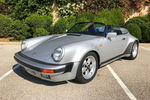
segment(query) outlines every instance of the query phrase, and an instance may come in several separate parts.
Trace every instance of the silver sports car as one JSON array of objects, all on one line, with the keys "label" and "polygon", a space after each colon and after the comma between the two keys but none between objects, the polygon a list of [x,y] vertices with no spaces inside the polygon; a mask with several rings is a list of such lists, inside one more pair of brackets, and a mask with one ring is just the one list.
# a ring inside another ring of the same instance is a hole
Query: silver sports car
[{"label": "silver sports car", "polygon": [[138,47],[139,43],[138,39],[133,36],[129,33],[127,29],[119,27],[112,27],[112,26],[97,22],[82,22],[74,25],[71,29],[67,31],[67,33],[60,36],[56,35],[51,35],[28,39],[22,42],[22,49],[20,52],[16,53],[14,57],[17,62],[30,74],[34,76],[38,77],[42,79],[56,82],[76,79],[77,80],[81,83],[86,83],[90,81],[95,77],[97,70],[98,69],[103,66],[111,62],[120,58],[125,57],[132,60],[136,58],[138,53]]}]

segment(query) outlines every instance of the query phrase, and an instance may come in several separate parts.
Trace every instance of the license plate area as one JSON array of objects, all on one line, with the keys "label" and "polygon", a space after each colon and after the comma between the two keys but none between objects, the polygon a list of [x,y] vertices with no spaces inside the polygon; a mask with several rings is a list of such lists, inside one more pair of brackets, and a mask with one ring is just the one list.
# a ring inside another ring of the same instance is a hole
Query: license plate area
[{"label": "license plate area", "polygon": [[31,70],[30,73],[34,75],[36,75],[36,73],[35,72]]},{"label": "license plate area", "polygon": [[35,71],[28,68],[25,68],[25,70],[29,73],[33,75],[36,75],[36,72]]},{"label": "license plate area", "polygon": [[49,79],[51,79],[50,76],[50,75],[41,74],[41,77]]}]

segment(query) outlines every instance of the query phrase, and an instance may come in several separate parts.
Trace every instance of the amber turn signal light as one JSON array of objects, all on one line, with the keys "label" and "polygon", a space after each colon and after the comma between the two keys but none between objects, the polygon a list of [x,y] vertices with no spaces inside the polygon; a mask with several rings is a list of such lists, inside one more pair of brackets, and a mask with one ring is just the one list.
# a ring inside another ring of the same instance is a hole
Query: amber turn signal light
[{"label": "amber turn signal light", "polygon": [[50,73],[50,74],[54,73],[54,70],[47,69],[43,69],[43,73]]}]

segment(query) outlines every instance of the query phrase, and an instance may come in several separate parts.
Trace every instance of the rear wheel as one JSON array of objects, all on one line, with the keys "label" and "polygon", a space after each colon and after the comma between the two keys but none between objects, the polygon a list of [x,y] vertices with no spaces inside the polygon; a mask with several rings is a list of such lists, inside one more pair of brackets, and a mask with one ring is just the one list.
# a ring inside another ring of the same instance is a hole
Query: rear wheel
[{"label": "rear wheel", "polygon": [[76,79],[78,81],[81,83],[86,83],[92,80],[95,76],[97,71],[98,65],[98,59],[97,55],[93,52],[89,52],[89,53],[85,55],[80,63],[79,67],[78,68]]},{"label": "rear wheel", "polygon": [[133,60],[137,57],[138,53],[138,43],[136,42],[135,41],[132,47],[131,54],[128,58],[128,59]]}]

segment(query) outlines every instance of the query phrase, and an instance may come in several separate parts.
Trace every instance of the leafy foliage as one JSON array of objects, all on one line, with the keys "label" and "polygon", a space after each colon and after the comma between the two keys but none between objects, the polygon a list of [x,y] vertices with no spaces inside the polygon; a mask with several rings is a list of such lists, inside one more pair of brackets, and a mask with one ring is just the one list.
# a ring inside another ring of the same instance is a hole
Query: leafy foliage
[{"label": "leafy foliage", "polygon": [[116,9],[120,9],[125,15],[129,13],[131,10],[132,9],[140,10],[145,3],[146,5],[147,1],[145,0],[87,0],[87,2],[85,4],[84,9],[89,10],[94,13],[98,13],[100,11],[104,9],[108,9],[110,10],[115,8]]},{"label": "leafy foliage", "polygon": [[0,14],[0,37],[7,37],[11,35],[10,32],[11,30],[10,25],[12,21],[13,20],[9,17],[5,15]]},{"label": "leafy foliage", "polygon": [[37,14],[33,14],[31,15],[25,19],[25,23],[30,27],[30,32],[32,35],[36,32],[36,28],[43,28],[47,30],[48,30],[50,26],[52,23],[52,17],[51,16],[39,15]]},{"label": "leafy foliage", "polygon": [[63,17],[67,17],[72,15],[76,15],[77,12],[84,12],[89,11],[95,14],[96,14],[100,11],[104,9],[120,9],[126,16],[126,13],[128,13],[132,11],[132,9],[140,10],[143,6],[143,5],[148,3],[150,1],[146,0],[5,0],[4,2],[9,6],[8,8],[12,11],[15,18],[23,19],[28,16],[32,13],[37,13],[43,15],[50,15],[50,12],[52,12],[52,7],[53,2],[56,2],[57,9],[60,16]]},{"label": "leafy foliage", "polygon": [[70,29],[77,21],[76,20],[76,16],[71,16],[66,18],[67,24],[67,29]]},{"label": "leafy foliage", "polygon": [[33,37],[36,37],[48,35],[49,33],[46,29],[42,28],[36,28],[36,30],[34,34],[33,33]]},{"label": "leafy foliage", "polygon": [[147,17],[149,20],[150,22],[150,12],[147,16]]},{"label": "leafy foliage", "polygon": [[[149,42],[150,40],[149,35],[150,37],[149,33],[150,27],[150,23],[149,25],[150,21],[148,18],[148,14],[147,16],[137,17],[135,17],[131,19],[127,22],[126,23],[125,25],[128,26],[128,24],[136,24],[140,27],[142,35],[142,42]],[[134,28],[133,30],[135,30]]]},{"label": "leafy foliage", "polygon": [[150,22],[148,22],[144,24],[143,33],[142,31],[143,36],[144,37],[142,37],[145,42],[150,42]]},{"label": "leafy foliage", "polygon": [[140,28],[137,24],[131,23],[127,25],[127,28],[130,33],[134,36],[138,38],[140,41],[142,38],[141,29]]},{"label": "leafy foliage", "polygon": [[8,10],[9,6],[8,4],[7,6],[7,3],[0,1],[0,14],[4,14],[7,15],[11,13],[9,8]]},{"label": "leafy foliage", "polygon": [[124,23],[124,17],[121,12],[121,11],[117,9],[107,10],[109,9],[106,9],[102,10],[102,11],[98,13],[98,17],[97,15],[94,20],[96,21],[96,20],[104,23],[107,24],[114,26],[122,26]]},{"label": "leafy foliage", "polygon": [[77,22],[92,22],[95,16],[93,16],[95,15],[89,12],[84,12],[82,13],[78,13],[77,18]]},{"label": "leafy foliage", "polygon": [[52,9],[51,4],[52,6],[52,1],[48,0],[11,0],[13,1],[9,0],[5,2],[9,5],[10,5],[10,10],[11,8],[13,13],[12,14],[14,18],[21,20],[26,18],[27,17],[32,13],[37,13],[41,15],[46,15],[50,16],[51,14]]},{"label": "leafy foliage", "polygon": [[126,21],[126,25],[130,23],[134,23],[140,26],[141,26],[145,23],[149,21],[149,19],[145,16],[143,17],[135,17],[131,19],[127,22]]},{"label": "leafy foliage", "polygon": [[[57,6],[57,10],[59,15],[60,16],[65,18],[72,15],[76,15],[77,13],[82,11],[84,9],[84,5],[85,1],[84,0],[80,2],[76,3],[78,2],[72,2],[64,3],[71,0],[61,0],[63,1],[59,0],[59,2]],[[58,0],[57,1],[58,3]]]},{"label": "leafy foliage", "polygon": [[24,39],[32,37],[31,33],[29,31],[30,27],[29,29],[29,25],[28,27],[27,24],[24,23],[19,20],[15,20],[17,21],[13,21],[11,24],[11,33],[14,38],[14,39],[19,40],[24,40]]},{"label": "leafy foliage", "polygon": [[56,34],[60,33],[64,33],[66,29],[70,29],[75,23],[80,22],[103,22],[103,23],[115,26],[119,26],[124,24],[124,17],[121,12],[120,10],[116,9],[108,10],[107,9],[103,10],[104,11],[98,13],[98,15],[96,15],[90,12],[85,12],[79,13],[78,12],[76,16],[70,16],[66,18],[60,18],[56,23],[54,26],[52,31],[54,31],[52,32]]},{"label": "leafy foliage", "polygon": [[103,9],[109,9],[109,10],[113,8],[119,8],[123,6],[123,4],[122,0],[87,0],[87,2],[85,6],[85,9],[91,10],[93,12],[97,12]]},{"label": "leafy foliage", "polygon": [[61,34],[65,32],[67,28],[67,23],[66,19],[62,18],[60,18],[55,24],[53,27],[53,33],[56,34]]},{"label": "leafy foliage", "polygon": [[[140,10],[144,4],[148,3],[148,0],[5,0],[0,2],[0,13],[5,15],[0,15],[0,37],[6,37],[11,36],[15,37],[15,39],[19,40],[42,35],[46,35],[50,33],[55,34],[64,33],[66,29],[68,29],[72,27],[76,22],[100,22],[104,23],[108,25],[117,26],[122,26],[124,23],[124,17],[128,17],[127,16],[133,9],[136,10]],[[139,34],[140,33],[138,28],[136,27],[139,27],[142,32],[142,39],[149,40],[149,30],[150,14],[144,17],[138,17],[131,19],[125,24],[129,29],[135,36],[135,33],[138,38],[141,38]],[[55,1],[56,5],[56,8],[58,12],[60,18],[56,24],[52,26],[52,14],[51,16],[52,9],[52,5]],[[138,29],[138,36],[135,32],[136,29]],[[132,29],[128,27],[131,25]],[[137,24],[134,27],[133,24]],[[10,15],[8,16],[4,16],[6,15]]]}]

